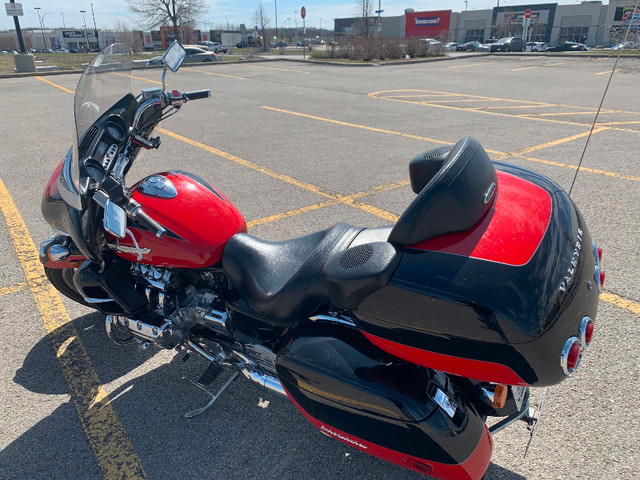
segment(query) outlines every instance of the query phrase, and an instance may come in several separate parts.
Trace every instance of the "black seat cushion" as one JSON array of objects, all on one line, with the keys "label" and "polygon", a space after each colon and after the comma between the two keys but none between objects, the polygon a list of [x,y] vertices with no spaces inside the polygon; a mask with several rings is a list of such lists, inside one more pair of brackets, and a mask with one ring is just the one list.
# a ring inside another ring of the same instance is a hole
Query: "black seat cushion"
[{"label": "black seat cushion", "polygon": [[333,227],[298,238],[277,242],[265,241],[247,234],[238,234],[231,238],[225,247],[222,259],[224,269],[233,286],[251,310],[248,314],[254,314],[262,319],[281,326],[293,325],[297,315],[309,315],[328,298],[322,275],[322,270],[327,259],[333,254],[346,248],[361,229],[340,222]]},{"label": "black seat cushion", "polygon": [[400,218],[389,235],[389,242],[398,246],[409,246],[443,234],[464,231],[470,228],[482,218],[492,206],[496,196],[497,176],[493,165],[482,146],[474,139],[467,137],[460,141],[450,150],[436,174],[431,178]]}]

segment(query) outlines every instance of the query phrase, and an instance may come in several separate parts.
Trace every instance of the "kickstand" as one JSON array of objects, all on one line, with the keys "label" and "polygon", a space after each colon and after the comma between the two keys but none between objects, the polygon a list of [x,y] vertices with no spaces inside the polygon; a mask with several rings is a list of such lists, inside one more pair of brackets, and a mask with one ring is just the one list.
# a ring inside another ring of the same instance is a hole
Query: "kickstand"
[{"label": "kickstand", "polygon": [[218,391],[216,394],[213,394],[202,385],[184,376],[183,375],[182,379],[186,380],[198,388],[203,391],[208,395],[211,396],[211,400],[203,407],[187,412],[185,415],[186,418],[192,418],[199,415],[203,413],[210,408],[219,397],[222,393],[236,378],[240,372],[235,371],[231,376]]},{"label": "kickstand", "polygon": [[523,418],[530,426],[531,431],[529,440],[526,447],[523,458],[526,458],[528,452],[530,447],[539,422],[544,405],[545,400],[547,392],[547,388],[545,388],[542,397],[539,407],[537,412],[532,412],[528,414]]}]

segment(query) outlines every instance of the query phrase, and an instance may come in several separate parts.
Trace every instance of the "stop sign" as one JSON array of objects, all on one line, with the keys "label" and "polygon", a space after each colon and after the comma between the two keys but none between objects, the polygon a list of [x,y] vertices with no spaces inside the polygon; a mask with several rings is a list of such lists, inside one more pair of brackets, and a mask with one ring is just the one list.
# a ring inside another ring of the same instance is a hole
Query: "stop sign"
[{"label": "stop sign", "polygon": [[306,8],[303,6],[302,5],[300,12],[302,20],[303,19],[306,17]]},{"label": "stop sign", "polygon": [[531,18],[532,14],[532,10],[530,9],[526,9],[524,13],[524,17],[527,19]]}]

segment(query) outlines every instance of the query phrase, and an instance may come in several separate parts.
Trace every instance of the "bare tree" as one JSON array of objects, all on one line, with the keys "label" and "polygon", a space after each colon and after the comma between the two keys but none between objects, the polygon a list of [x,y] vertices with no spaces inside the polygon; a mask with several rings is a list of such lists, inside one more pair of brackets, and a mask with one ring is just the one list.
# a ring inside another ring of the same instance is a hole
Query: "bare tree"
[{"label": "bare tree", "polygon": [[258,6],[258,10],[255,11],[255,24],[257,25],[262,37],[263,41],[263,47],[266,51],[268,40],[266,35],[266,31],[269,27],[270,19],[265,13],[265,11],[262,2],[259,2]]},{"label": "bare tree", "polygon": [[357,0],[355,10],[355,15],[358,19],[354,25],[354,27],[358,32],[359,36],[369,37],[369,19],[373,16],[374,8],[374,0]]},{"label": "bare tree", "polygon": [[172,25],[175,38],[180,38],[178,26],[194,24],[207,12],[208,8],[206,0],[128,0],[128,6],[129,10],[138,15],[141,23],[147,28],[150,29],[165,25]]},{"label": "bare tree", "polygon": [[116,42],[126,45],[130,48],[136,52],[142,51],[143,47],[142,38],[130,29],[128,25],[124,20],[116,19],[113,24],[113,31],[117,33],[116,38]]}]

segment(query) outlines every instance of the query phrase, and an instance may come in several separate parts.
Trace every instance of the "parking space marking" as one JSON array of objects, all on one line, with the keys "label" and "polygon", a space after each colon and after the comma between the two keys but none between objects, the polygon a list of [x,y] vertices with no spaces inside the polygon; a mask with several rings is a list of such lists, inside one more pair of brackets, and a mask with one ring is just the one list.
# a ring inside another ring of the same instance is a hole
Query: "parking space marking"
[{"label": "parking space marking", "polygon": [[[592,127],[592,118],[587,117],[584,122],[548,117],[577,116],[595,116],[597,109],[586,110],[588,107],[540,102],[491,97],[424,90],[388,90],[369,93],[370,98],[414,104],[431,107],[462,111],[467,111],[514,118],[535,120],[544,122],[585,127]],[[607,115],[626,116],[621,122],[640,116],[640,112],[614,109],[601,109],[600,114],[602,121],[597,124],[607,123]],[[514,113],[494,110],[511,109],[535,109],[539,108],[560,109],[562,111],[540,113],[536,112]],[[465,99],[470,102],[483,101],[494,104],[481,107],[457,105],[455,103],[464,103]],[[423,100],[421,94],[442,94],[440,101]],[[640,129],[615,127],[611,125],[613,130],[635,133],[640,133]],[[462,102],[457,102],[451,99],[453,97],[461,97]],[[495,105],[495,101],[503,104]]]},{"label": "parking space marking", "polygon": [[[156,84],[161,85],[162,85],[162,82],[154,80],[149,79],[144,77],[140,77],[132,75],[114,72],[110,72],[114,75],[116,75],[131,78]],[[73,93],[75,92],[70,92]]]},{"label": "parking space marking", "polygon": [[10,194],[0,178],[0,209],[4,216],[16,252],[26,277],[26,283],[31,291],[69,389],[70,398],[74,404],[86,436],[105,478],[145,479],[146,475],[141,462],[126,433],[93,366],[89,356],[55,288],[48,282],[39,258],[38,252],[23,220]]},{"label": "parking space marking", "polygon": [[576,140],[582,138],[586,137],[592,134],[596,134],[610,129],[607,127],[600,128],[563,138],[548,142],[534,146],[519,150],[510,154],[513,156],[518,156],[525,155],[534,151],[540,150]]},{"label": "parking space marking", "polygon": [[[452,145],[454,143],[440,140],[392,131],[325,118],[271,107],[263,106],[265,109],[321,121],[382,133],[394,135],[424,141],[440,144]],[[539,159],[527,156],[522,153],[514,152],[503,152],[484,148],[486,152],[494,155],[493,161],[506,158],[513,157],[533,162],[575,170],[578,166],[563,163]],[[640,181],[640,178],[632,176],[585,167],[581,167],[581,171],[633,181]],[[588,135],[588,132],[582,132],[580,136]],[[535,150],[540,150],[542,147],[536,145]],[[620,130],[613,128],[608,128],[611,130]],[[591,125],[580,125],[589,127]]]},{"label": "parking space marking", "polygon": [[26,287],[28,285],[27,284],[23,282],[13,285],[12,285],[5,287],[0,288],[0,297],[12,294],[20,291]]},{"label": "parking space marking", "polygon": [[[352,201],[367,196],[405,186],[410,184],[410,180],[404,180],[374,187],[363,191],[348,195],[340,196],[336,199],[307,206],[255,220],[246,223],[249,228],[273,222],[301,214],[338,204],[347,201]],[[397,216],[388,212],[383,211],[385,215],[381,218],[391,219],[393,218],[397,221]]]},{"label": "parking space marking", "polygon": [[523,67],[510,70],[512,71],[518,71],[531,69],[540,68],[540,66],[529,66],[527,67]]},{"label": "parking space marking", "polygon": [[73,93],[75,92],[68,89],[48,80],[42,77],[38,76],[34,76],[34,78],[53,86],[68,93],[74,94]]},{"label": "parking space marking", "polygon": [[261,108],[281,113],[298,116],[311,119],[339,125],[371,131],[373,132],[389,134],[403,137],[413,139],[430,142],[438,144],[453,144],[450,142],[410,134],[372,127],[350,123],[323,117],[319,117],[299,112],[295,112],[291,111],[263,105]]},{"label": "parking space marking", "polygon": [[161,128],[159,132],[190,145],[244,166],[282,181],[325,197],[338,203],[346,204],[382,218],[394,221],[397,220],[397,216],[381,209],[359,202],[351,195],[345,196],[331,192],[311,184],[296,179],[287,175],[279,173],[269,168],[262,166],[202,143],[183,136],[174,132]]},{"label": "parking space marking", "polygon": [[181,67],[181,70],[183,70],[202,73],[210,75],[224,77],[243,80],[246,80],[246,77],[242,77],[233,75],[219,73],[209,72],[211,71],[202,70],[197,68]]},{"label": "parking space marking", "polygon": [[600,296],[601,300],[614,305],[625,310],[635,313],[636,315],[640,315],[640,303],[630,300],[624,298],[616,294],[608,292],[603,292]]},{"label": "parking space marking", "polygon": [[496,62],[482,62],[480,63],[474,63],[462,65],[450,66],[446,68],[452,69],[461,68],[467,68],[479,66],[483,66],[493,64]]},{"label": "parking space marking", "polygon": [[273,70],[285,72],[297,73],[304,74],[309,74],[312,72],[307,71],[303,71],[292,69],[287,69],[272,67],[260,66],[256,65],[240,64],[244,67]]}]

